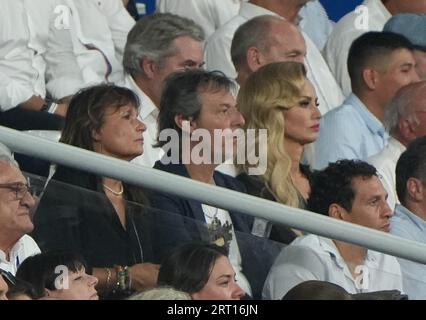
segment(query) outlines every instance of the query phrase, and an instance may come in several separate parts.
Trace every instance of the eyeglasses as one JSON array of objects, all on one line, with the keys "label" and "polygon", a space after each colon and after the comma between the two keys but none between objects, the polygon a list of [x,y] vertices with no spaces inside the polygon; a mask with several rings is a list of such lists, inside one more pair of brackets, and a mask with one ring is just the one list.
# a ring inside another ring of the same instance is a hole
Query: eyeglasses
[{"label": "eyeglasses", "polygon": [[14,182],[16,183],[12,183],[0,184],[0,188],[5,188],[15,192],[15,199],[18,200],[22,200],[28,192],[31,196],[35,196],[35,188],[26,184],[19,182]]}]

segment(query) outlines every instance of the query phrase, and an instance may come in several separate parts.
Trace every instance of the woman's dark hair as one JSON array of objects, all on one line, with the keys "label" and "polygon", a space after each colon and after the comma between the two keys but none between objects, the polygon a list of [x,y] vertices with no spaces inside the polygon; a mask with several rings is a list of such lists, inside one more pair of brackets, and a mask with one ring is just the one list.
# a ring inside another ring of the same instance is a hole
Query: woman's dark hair
[{"label": "woman's dark hair", "polygon": [[16,277],[29,283],[34,286],[35,300],[45,296],[45,289],[54,290],[58,290],[55,286],[55,280],[64,270],[57,267],[61,266],[66,267],[69,272],[77,272],[86,267],[83,258],[79,255],[73,252],[65,251],[48,251],[29,257],[22,262],[17,271]]},{"label": "woman's dark hair", "polygon": [[191,243],[180,246],[175,250],[165,259],[161,265],[158,278],[158,286],[170,286],[178,290],[192,294],[200,291],[207,283],[215,263],[217,259],[223,256],[228,256],[228,253],[225,247],[220,247],[214,244],[200,243]]},{"label": "woman's dark hair", "polygon": [[34,286],[30,283],[21,279],[17,278],[15,284],[9,286],[9,290],[6,294],[9,300],[15,300],[15,296],[16,297],[20,295],[26,295],[32,299],[36,299],[37,294],[36,294]]},{"label": "woman's dark hair", "polygon": [[83,89],[74,95],[70,103],[65,120],[65,125],[62,131],[60,142],[61,142],[88,150],[94,151],[93,138],[93,133],[98,131],[103,124],[105,113],[108,108],[115,108],[117,109],[126,105],[132,105],[139,111],[139,100],[136,94],[129,89],[108,84],[102,84]]}]

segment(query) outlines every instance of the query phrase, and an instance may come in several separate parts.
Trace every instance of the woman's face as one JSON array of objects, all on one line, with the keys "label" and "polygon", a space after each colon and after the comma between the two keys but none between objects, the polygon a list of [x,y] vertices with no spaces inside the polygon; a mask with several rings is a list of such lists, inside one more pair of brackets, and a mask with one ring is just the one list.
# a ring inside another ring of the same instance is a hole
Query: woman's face
[{"label": "woman's face", "polygon": [[318,108],[317,98],[314,87],[309,80],[306,80],[301,92],[301,96],[297,100],[296,104],[289,109],[284,111],[285,123],[285,140],[296,142],[303,145],[314,142],[318,136],[320,128],[320,122],[321,114]]},{"label": "woman's face", "polygon": [[58,278],[59,282],[58,284],[63,288],[55,290],[48,290],[48,296],[51,298],[63,300],[98,300],[99,298],[95,287],[98,282],[97,278],[91,275],[86,274],[85,269],[83,268],[76,272],[69,272],[67,277],[63,274],[61,279]]},{"label": "woman's face", "polygon": [[146,127],[138,118],[138,110],[132,105],[126,105],[117,109],[112,107],[107,109],[103,121],[104,122],[99,131],[93,134],[95,151],[102,154],[129,161],[143,153],[143,133],[146,129]]},{"label": "woman's face", "polygon": [[235,277],[235,273],[227,257],[221,255],[216,261],[214,265],[207,283],[201,290],[191,295],[194,300],[240,300],[244,293],[244,292],[239,286],[236,282]]}]

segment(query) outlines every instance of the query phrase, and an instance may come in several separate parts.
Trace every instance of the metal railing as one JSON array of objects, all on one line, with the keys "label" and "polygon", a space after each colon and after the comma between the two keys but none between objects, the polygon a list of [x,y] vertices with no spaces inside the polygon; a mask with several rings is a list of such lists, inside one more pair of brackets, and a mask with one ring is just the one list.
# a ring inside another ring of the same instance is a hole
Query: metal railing
[{"label": "metal railing", "polygon": [[266,219],[275,222],[284,224],[290,227],[333,239],[351,243],[398,257],[426,264],[426,244],[405,239],[379,231],[331,218],[304,210],[293,208],[280,204],[241,193],[199,182],[172,174],[130,163],[64,144],[50,141],[21,132],[0,126],[0,141],[14,151],[46,160],[59,164],[84,170],[98,175],[110,177],[160,192],[165,192],[194,200],[231,211],[235,211]]}]

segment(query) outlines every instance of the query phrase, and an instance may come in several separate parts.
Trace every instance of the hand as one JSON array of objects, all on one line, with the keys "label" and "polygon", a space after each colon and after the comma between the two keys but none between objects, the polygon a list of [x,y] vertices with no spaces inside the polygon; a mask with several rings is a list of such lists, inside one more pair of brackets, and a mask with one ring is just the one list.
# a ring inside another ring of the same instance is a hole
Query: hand
[{"label": "hand", "polygon": [[22,108],[29,110],[33,110],[40,111],[46,103],[44,99],[39,96],[35,96],[35,95],[31,97],[31,98],[24,102],[19,105]]},{"label": "hand", "polygon": [[149,263],[143,263],[137,264],[129,267],[129,273],[133,289],[140,291],[140,290],[149,288],[153,288],[157,286],[157,282],[160,265]]},{"label": "hand", "polygon": [[68,105],[63,103],[59,103],[61,104],[58,104],[56,109],[54,113],[57,115],[59,115],[65,117],[68,109]]}]

